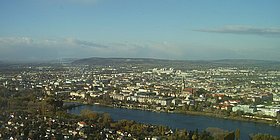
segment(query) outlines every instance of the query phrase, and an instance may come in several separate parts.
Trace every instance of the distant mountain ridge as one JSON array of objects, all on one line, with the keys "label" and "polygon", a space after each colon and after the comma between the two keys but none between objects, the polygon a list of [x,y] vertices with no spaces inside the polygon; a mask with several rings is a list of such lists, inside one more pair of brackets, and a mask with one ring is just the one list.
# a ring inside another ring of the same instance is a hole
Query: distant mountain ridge
[{"label": "distant mountain ridge", "polygon": [[228,63],[243,64],[280,64],[280,61],[267,60],[263,60],[247,59],[223,59],[219,60],[214,60],[210,62],[217,63]]},{"label": "distant mountain ridge", "polygon": [[94,65],[103,65],[122,64],[135,64],[152,63],[165,61],[160,59],[144,58],[107,58],[91,57],[93,58],[88,58],[76,60],[71,63],[73,64],[77,64]]},{"label": "distant mountain ridge", "polygon": [[109,65],[128,64],[158,64],[156,65],[163,64],[176,64],[183,65],[181,64],[206,65],[220,65],[239,66],[248,66],[246,65],[255,66],[261,66],[276,65],[280,65],[280,61],[263,60],[243,59],[231,59],[211,60],[169,60],[165,59],[145,58],[107,58],[95,57],[91,57],[93,58],[88,58],[80,59],[73,61],[72,64],[79,65]]}]

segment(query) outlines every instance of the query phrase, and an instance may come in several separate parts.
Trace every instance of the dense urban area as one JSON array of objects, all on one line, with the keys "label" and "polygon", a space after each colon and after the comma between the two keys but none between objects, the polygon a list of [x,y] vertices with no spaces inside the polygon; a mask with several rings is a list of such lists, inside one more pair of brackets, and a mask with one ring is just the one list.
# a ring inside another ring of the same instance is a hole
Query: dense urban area
[{"label": "dense urban area", "polygon": [[[255,67],[237,67],[233,66],[209,67],[200,67],[185,69],[180,69],[176,67],[145,65],[138,64],[108,65],[76,65],[65,63],[60,64],[19,64],[6,67],[1,67],[0,74],[0,139],[121,139],[187,139],[191,140],[222,139],[239,139],[239,130],[231,132],[217,128],[210,128],[201,132],[197,130],[176,130],[163,126],[139,123],[129,120],[113,121],[108,113],[101,114],[88,110],[83,110],[80,115],[67,114],[67,109],[83,104],[94,104],[115,107],[146,110],[150,111],[202,115],[214,117],[244,121],[252,121],[260,123],[266,123],[270,125],[279,126],[280,120],[280,71]],[[267,134],[256,134],[249,137],[252,139],[280,139],[278,137]]]}]

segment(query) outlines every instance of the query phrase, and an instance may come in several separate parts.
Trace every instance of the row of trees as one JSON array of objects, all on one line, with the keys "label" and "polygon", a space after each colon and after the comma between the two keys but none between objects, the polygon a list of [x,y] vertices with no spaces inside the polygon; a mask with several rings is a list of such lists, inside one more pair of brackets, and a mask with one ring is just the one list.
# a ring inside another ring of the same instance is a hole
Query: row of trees
[{"label": "row of trees", "polygon": [[280,137],[273,136],[268,134],[258,134],[250,136],[250,139],[253,140],[280,140]]}]

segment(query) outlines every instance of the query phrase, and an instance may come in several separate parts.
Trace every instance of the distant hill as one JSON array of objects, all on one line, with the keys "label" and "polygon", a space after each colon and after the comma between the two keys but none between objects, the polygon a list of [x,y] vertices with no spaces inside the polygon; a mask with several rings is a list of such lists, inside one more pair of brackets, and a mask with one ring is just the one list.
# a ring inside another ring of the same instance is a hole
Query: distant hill
[{"label": "distant hill", "polygon": [[3,61],[0,61],[0,69],[6,68],[10,66],[11,64],[8,63]]},{"label": "distant hill", "polygon": [[4,65],[5,63],[2,61],[0,61],[0,66]]},{"label": "distant hill", "polygon": [[213,60],[167,60],[163,59],[143,58],[107,58],[91,57],[93,58],[88,58],[76,60],[72,62],[72,64],[77,65],[123,65],[127,64],[140,65],[138,64],[147,65],[152,65],[156,66],[160,65],[163,66],[178,67],[182,66],[197,67],[202,67],[200,66],[207,67],[226,66],[247,67],[252,67],[256,66],[261,67],[275,67],[275,66],[280,68],[280,61],[261,60],[241,59],[233,59]]},{"label": "distant hill", "polygon": [[128,64],[132,64],[147,63],[153,63],[157,61],[161,61],[160,60],[144,58],[102,58],[94,57],[92,58],[88,58],[76,60],[71,63],[75,64],[79,64],[94,65],[107,65],[124,63]]},{"label": "distant hill", "polygon": [[59,63],[57,64],[62,63],[71,63],[76,60],[80,60],[77,58],[60,58],[58,59],[51,60],[45,61],[40,61],[38,62],[49,63]]},{"label": "distant hill", "polygon": [[210,62],[219,64],[226,64],[241,65],[263,65],[276,64],[280,64],[280,61],[263,60],[258,60],[248,59],[224,59],[220,60],[215,60]]}]

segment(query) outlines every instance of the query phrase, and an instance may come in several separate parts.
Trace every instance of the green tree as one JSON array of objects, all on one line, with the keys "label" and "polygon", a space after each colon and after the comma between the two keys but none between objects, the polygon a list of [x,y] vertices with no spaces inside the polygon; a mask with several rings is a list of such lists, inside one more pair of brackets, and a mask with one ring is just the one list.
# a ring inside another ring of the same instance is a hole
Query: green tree
[{"label": "green tree", "polygon": [[234,131],[232,132],[226,133],[224,137],[224,140],[235,140],[235,135]]},{"label": "green tree", "polygon": [[236,140],[240,140],[240,129],[238,127],[235,132],[235,136]]},{"label": "green tree", "polygon": [[98,113],[96,113],[90,110],[86,109],[85,109],[81,111],[81,116],[88,119],[97,120],[98,118]]},{"label": "green tree", "polygon": [[198,140],[198,137],[195,133],[192,137],[192,140]]},{"label": "green tree", "polygon": [[280,137],[276,137],[268,134],[255,134],[257,135],[253,135],[251,138],[251,140],[280,140]]},{"label": "green tree", "polygon": [[208,91],[202,88],[198,89],[195,93],[197,95],[206,95],[204,94],[208,93]]},{"label": "green tree", "polygon": [[107,113],[103,113],[105,114],[102,114],[101,118],[100,122],[101,120],[101,125],[104,127],[110,126],[110,123],[112,123],[112,119],[110,115]]},{"label": "green tree", "polygon": [[280,122],[280,111],[278,111],[277,114],[277,120],[279,124]]}]

